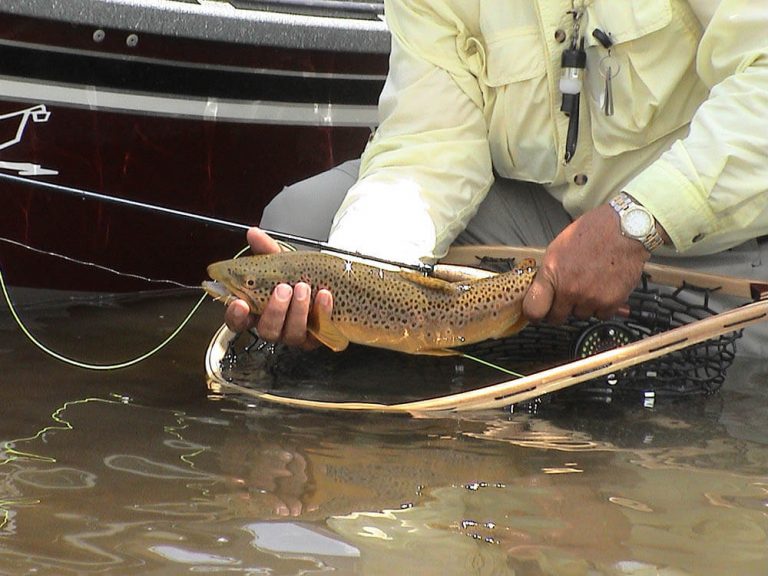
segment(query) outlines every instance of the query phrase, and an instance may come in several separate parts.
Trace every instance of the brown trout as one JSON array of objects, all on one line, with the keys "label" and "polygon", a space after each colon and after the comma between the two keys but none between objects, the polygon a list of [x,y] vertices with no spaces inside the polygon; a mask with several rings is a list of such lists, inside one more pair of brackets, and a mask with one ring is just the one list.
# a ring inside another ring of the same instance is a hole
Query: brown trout
[{"label": "brown trout", "polygon": [[515,334],[527,324],[521,313],[523,298],[535,274],[535,261],[527,260],[511,271],[484,278],[452,282],[407,271],[392,271],[326,253],[300,251],[245,257],[211,264],[206,271],[215,282],[204,282],[203,287],[210,295],[226,304],[234,298],[245,299],[254,315],[261,314],[276,284],[305,282],[312,286],[313,298],[318,289],[328,288],[334,296],[331,321],[310,309],[307,331],[332,350],[341,351],[351,342],[416,354],[446,355],[455,353],[450,348]]}]

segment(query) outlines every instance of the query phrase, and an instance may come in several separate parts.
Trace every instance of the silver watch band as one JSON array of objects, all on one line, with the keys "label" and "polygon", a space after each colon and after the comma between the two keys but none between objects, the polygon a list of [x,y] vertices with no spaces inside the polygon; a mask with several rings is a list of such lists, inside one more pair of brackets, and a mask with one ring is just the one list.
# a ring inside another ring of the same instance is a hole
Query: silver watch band
[{"label": "silver watch band", "polygon": [[[625,192],[621,192],[609,201],[609,203],[619,216],[621,223],[621,228],[622,234],[630,238],[640,241],[649,252],[652,252],[665,243],[659,232],[654,217],[645,207],[635,201]],[[630,212],[635,210],[644,212],[649,217],[652,224],[647,232],[642,235],[636,235],[628,233],[625,226],[625,219]]]}]

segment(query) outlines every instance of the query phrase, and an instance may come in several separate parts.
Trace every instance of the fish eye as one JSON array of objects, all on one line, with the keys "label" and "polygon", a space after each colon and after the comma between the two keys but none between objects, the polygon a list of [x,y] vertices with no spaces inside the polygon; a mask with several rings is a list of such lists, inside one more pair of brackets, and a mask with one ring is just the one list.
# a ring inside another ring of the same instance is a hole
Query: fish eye
[{"label": "fish eye", "polygon": [[253,287],[255,284],[255,280],[251,278],[246,281],[246,285],[250,287]]}]

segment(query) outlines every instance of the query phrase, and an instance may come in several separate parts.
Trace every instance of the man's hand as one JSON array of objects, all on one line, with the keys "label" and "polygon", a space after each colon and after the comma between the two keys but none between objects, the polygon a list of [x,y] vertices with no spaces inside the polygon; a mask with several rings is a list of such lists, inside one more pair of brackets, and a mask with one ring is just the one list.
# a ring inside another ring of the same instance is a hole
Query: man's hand
[{"label": "man's hand", "polygon": [[639,282],[644,264],[651,256],[640,242],[625,237],[621,234],[618,216],[610,206],[603,205],[586,213],[572,223],[551,242],[547,249],[539,270],[524,300],[523,309],[524,315],[532,322],[545,321],[551,324],[562,324],[570,314],[582,320],[594,316],[603,319],[609,318],[615,314]]},{"label": "man's hand", "polygon": [[[237,332],[242,332],[255,326],[260,337],[271,342],[282,342],[288,345],[311,349],[319,346],[319,342],[307,332],[307,319],[310,308],[313,304],[311,300],[311,287],[305,283],[298,283],[293,287],[287,284],[279,284],[275,289],[262,315],[258,318],[251,314],[248,304],[242,300],[236,300],[229,304],[225,313],[225,322],[230,329]],[[254,227],[248,230],[247,237],[249,245],[255,254],[266,254],[280,252],[280,245],[260,229]],[[315,298],[314,305],[320,308],[320,313],[330,317],[332,306],[331,292],[325,290],[319,290]]]}]

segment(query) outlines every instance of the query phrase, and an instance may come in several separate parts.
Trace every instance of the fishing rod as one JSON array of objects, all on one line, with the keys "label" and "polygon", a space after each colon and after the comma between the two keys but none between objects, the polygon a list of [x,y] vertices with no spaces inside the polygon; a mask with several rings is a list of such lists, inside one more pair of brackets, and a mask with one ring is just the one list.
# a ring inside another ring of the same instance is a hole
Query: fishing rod
[{"label": "fishing rod", "polygon": [[[150,211],[231,229],[248,230],[253,226],[247,224],[217,218],[125,198],[117,197],[77,188],[49,182],[34,180],[0,172],[0,179],[20,184],[84,198],[131,207],[137,209]],[[297,244],[346,256],[369,260],[383,264],[413,270],[426,275],[432,274],[434,270],[434,265],[422,263],[410,264],[382,258],[332,246],[325,242],[297,235],[271,230],[261,229],[273,238],[280,241]]]}]

